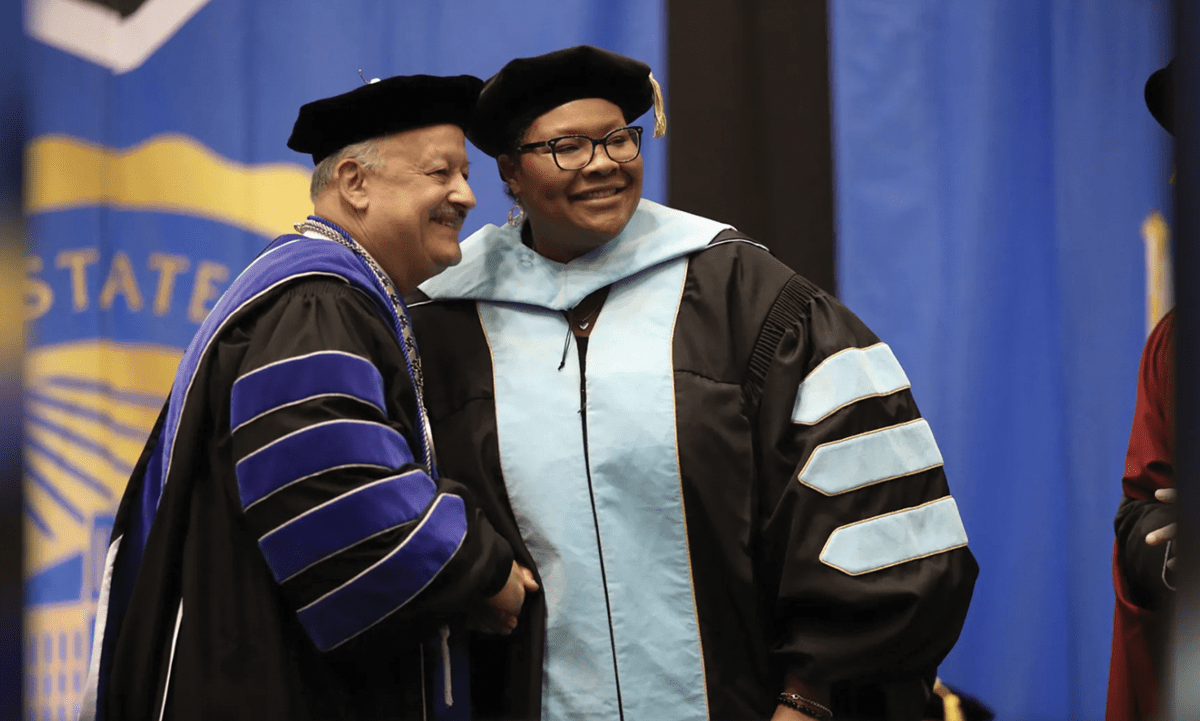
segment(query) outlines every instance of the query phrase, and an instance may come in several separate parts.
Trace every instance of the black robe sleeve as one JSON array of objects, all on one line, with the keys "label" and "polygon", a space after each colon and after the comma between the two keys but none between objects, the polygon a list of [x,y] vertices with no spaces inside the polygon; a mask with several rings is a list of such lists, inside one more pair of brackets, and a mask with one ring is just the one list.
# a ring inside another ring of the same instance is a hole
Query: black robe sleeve
[{"label": "black robe sleeve", "polygon": [[[954,645],[964,621],[977,570],[930,431],[916,405],[890,350],[846,307],[797,276],[784,287],[763,328],[751,369],[757,365],[762,379],[758,426],[762,486],[759,507],[762,558],[773,588],[776,635],[772,651],[780,665],[802,682],[834,688],[835,713],[856,718],[918,718],[939,663]],[[763,355],[764,340],[773,352]]]},{"label": "black robe sleeve", "polygon": [[444,622],[478,610],[482,601],[504,587],[513,560],[509,544],[498,536],[464,487],[446,478],[432,478],[423,460],[414,390],[395,336],[365,296],[340,282],[312,281],[303,283],[228,333],[218,352],[238,362],[231,390],[225,385],[236,485],[231,490],[270,570],[309,636],[321,651],[332,650],[357,637],[396,632],[431,634]]},{"label": "black robe sleeve", "polygon": [[1165,566],[1171,546],[1167,544],[1151,546],[1145,542],[1146,535],[1176,521],[1176,510],[1173,505],[1154,500],[1145,500],[1123,496],[1114,523],[1120,568],[1129,588],[1134,603],[1143,608],[1156,611],[1164,610],[1173,596],[1173,574]]},{"label": "black robe sleeve", "polygon": [[1147,339],[1139,365],[1136,402],[1122,485],[1124,493],[1114,523],[1119,568],[1128,586],[1131,601],[1141,607],[1157,611],[1163,610],[1173,594],[1170,573],[1164,568],[1169,545],[1150,546],[1144,542],[1147,534],[1175,522],[1177,512],[1174,505],[1158,501],[1153,495],[1157,489],[1174,486],[1174,315],[1173,310],[1161,319]]}]

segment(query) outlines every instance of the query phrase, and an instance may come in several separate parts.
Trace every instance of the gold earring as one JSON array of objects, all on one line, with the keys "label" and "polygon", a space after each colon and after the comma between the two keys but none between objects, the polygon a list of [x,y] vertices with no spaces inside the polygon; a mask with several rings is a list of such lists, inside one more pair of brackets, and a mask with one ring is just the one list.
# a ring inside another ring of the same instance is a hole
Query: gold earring
[{"label": "gold earring", "polygon": [[517,200],[510,209],[507,216],[507,225],[511,227],[517,227],[521,225],[525,218],[525,214],[523,208]]}]

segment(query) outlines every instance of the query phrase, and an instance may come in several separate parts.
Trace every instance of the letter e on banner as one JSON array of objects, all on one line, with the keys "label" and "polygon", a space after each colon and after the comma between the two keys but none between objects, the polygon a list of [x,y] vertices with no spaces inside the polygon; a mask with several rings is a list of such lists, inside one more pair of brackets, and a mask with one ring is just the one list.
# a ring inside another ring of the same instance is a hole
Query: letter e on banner
[{"label": "letter e on banner", "polygon": [[208,305],[210,301],[215,301],[220,295],[220,291],[214,283],[229,281],[229,269],[226,265],[210,261],[202,261],[197,270],[188,313],[189,320],[195,323],[202,323],[211,309]]}]

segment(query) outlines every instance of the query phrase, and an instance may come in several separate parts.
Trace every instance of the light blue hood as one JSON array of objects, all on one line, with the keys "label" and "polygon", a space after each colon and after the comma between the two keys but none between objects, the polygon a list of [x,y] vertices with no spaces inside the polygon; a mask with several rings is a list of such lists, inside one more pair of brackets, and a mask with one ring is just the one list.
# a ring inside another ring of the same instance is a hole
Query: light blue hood
[{"label": "light blue hood", "polygon": [[569,310],[594,291],[646,269],[701,249],[729,225],[669,208],[642,198],[636,211],[622,233],[604,245],[566,264],[555,262],[540,255],[521,243],[519,228],[488,224],[462,242],[463,262],[420,285],[420,290],[434,300],[469,299],[519,303],[556,311]]}]

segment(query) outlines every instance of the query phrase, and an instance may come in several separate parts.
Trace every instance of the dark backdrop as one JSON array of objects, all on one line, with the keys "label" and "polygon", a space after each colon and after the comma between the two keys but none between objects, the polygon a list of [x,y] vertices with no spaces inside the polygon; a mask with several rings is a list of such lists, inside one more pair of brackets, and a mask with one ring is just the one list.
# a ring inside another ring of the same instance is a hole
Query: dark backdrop
[{"label": "dark backdrop", "polygon": [[827,15],[825,2],[818,0],[667,0],[668,112],[669,128],[668,205],[729,223],[770,248],[776,256],[821,287],[835,292]]}]

